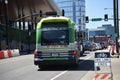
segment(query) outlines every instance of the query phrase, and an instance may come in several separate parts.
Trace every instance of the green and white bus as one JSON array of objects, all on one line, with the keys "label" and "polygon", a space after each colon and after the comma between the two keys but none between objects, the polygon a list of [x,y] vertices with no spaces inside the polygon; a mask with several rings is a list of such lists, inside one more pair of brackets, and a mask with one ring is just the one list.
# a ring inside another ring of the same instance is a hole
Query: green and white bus
[{"label": "green and white bus", "polygon": [[34,63],[36,66],[37,64],[39,68],[44,67],[44,66],[52,64],[52,65],[59,64],[69,64],[78,65],[79,61],[80,54],[79,43],[78,41],[77,43],[76,36],[75,23],[74,25],[73,21],[66,17],[58,16],[60,17],[49,17],[41,19],[41,21],[37,24],[36,35],[36,49],[34,53]]}]

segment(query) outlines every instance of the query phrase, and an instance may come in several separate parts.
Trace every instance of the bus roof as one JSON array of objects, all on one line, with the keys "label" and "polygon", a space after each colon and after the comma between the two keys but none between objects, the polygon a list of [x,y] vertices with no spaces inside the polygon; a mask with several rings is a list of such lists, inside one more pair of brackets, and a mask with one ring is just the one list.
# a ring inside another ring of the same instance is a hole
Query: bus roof
[{"label": "bus roof", "polygon": [[68,22],[69,27],[71,27],[71,25],[74,26],[75,25],[73,21],[69,18],[61,16],[57,17],[49,17],[41,19],[41,20],[42,21],[38,22],[37,27],[37,29],[41,28],[41,24],[44,22]]}]

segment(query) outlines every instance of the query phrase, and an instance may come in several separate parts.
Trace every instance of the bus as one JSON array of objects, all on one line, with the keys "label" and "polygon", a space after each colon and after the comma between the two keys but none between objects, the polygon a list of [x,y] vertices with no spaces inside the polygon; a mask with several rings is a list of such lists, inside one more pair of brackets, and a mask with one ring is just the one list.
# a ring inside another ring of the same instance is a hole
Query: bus
[{"label": "bus", "polygon": [[56,16],[58,17],[52,17],[42,18],[40,22],[38,22],[36,30],[36,49],[34,53],[34,64],[38,66],[40,68],[42,68],[48,65],[63,64],[68,64],[77,65],[79,64],[80,52],[80,46],[79,42],[80,43],[77,39],[76,33],[75,26],[74,22],[69,18],[61,16]]}]

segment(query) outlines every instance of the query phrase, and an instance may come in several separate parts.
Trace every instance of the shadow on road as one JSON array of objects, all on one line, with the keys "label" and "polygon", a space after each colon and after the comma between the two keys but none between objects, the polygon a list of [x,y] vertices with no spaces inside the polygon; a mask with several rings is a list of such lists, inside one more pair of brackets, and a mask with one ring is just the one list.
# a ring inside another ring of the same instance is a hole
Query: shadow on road
[{"label": "shadow on road", "polygon": [[67,65],[53,65],[47,66],[41,69],[38,69],[38,71],[63,71],[67,70],[72,71],[93,71],[94,69],[94,61],[92,60],[80,60],[80,62],[78,66],[76,67],[77,66]]},{"label": "shadow on road", "polygon": [[38,69],[38,71],[62,71],[70,69],[70,66],[68,65],[51,65],[46,67],[45,67],[41,69]]},{"label": "shadow on road", "polygon": [[80,60],[80,62],[79,66],[75,68],[76,67],[71,68],[71,70],[75,70],[78,71],[76,70],[81,71],[94,71],[94,60]]}]

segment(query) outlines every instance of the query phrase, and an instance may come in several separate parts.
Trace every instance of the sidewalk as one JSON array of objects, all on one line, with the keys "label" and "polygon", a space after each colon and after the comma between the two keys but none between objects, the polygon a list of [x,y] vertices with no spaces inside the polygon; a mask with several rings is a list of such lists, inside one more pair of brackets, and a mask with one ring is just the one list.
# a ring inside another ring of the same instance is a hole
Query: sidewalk
[{"label": "sidewalk", "polygon": [[120,80],[120,58],[111,58],[112,69],[113,75],[113,80]]},{"label": "sidewalk", "polygon": [[[113,75],[113,80],[120,80],[120,58],[111,58],[112,71]],[[94,73],[94,71],[90,71],[80,80],[94,80],[95,71]]]}]

